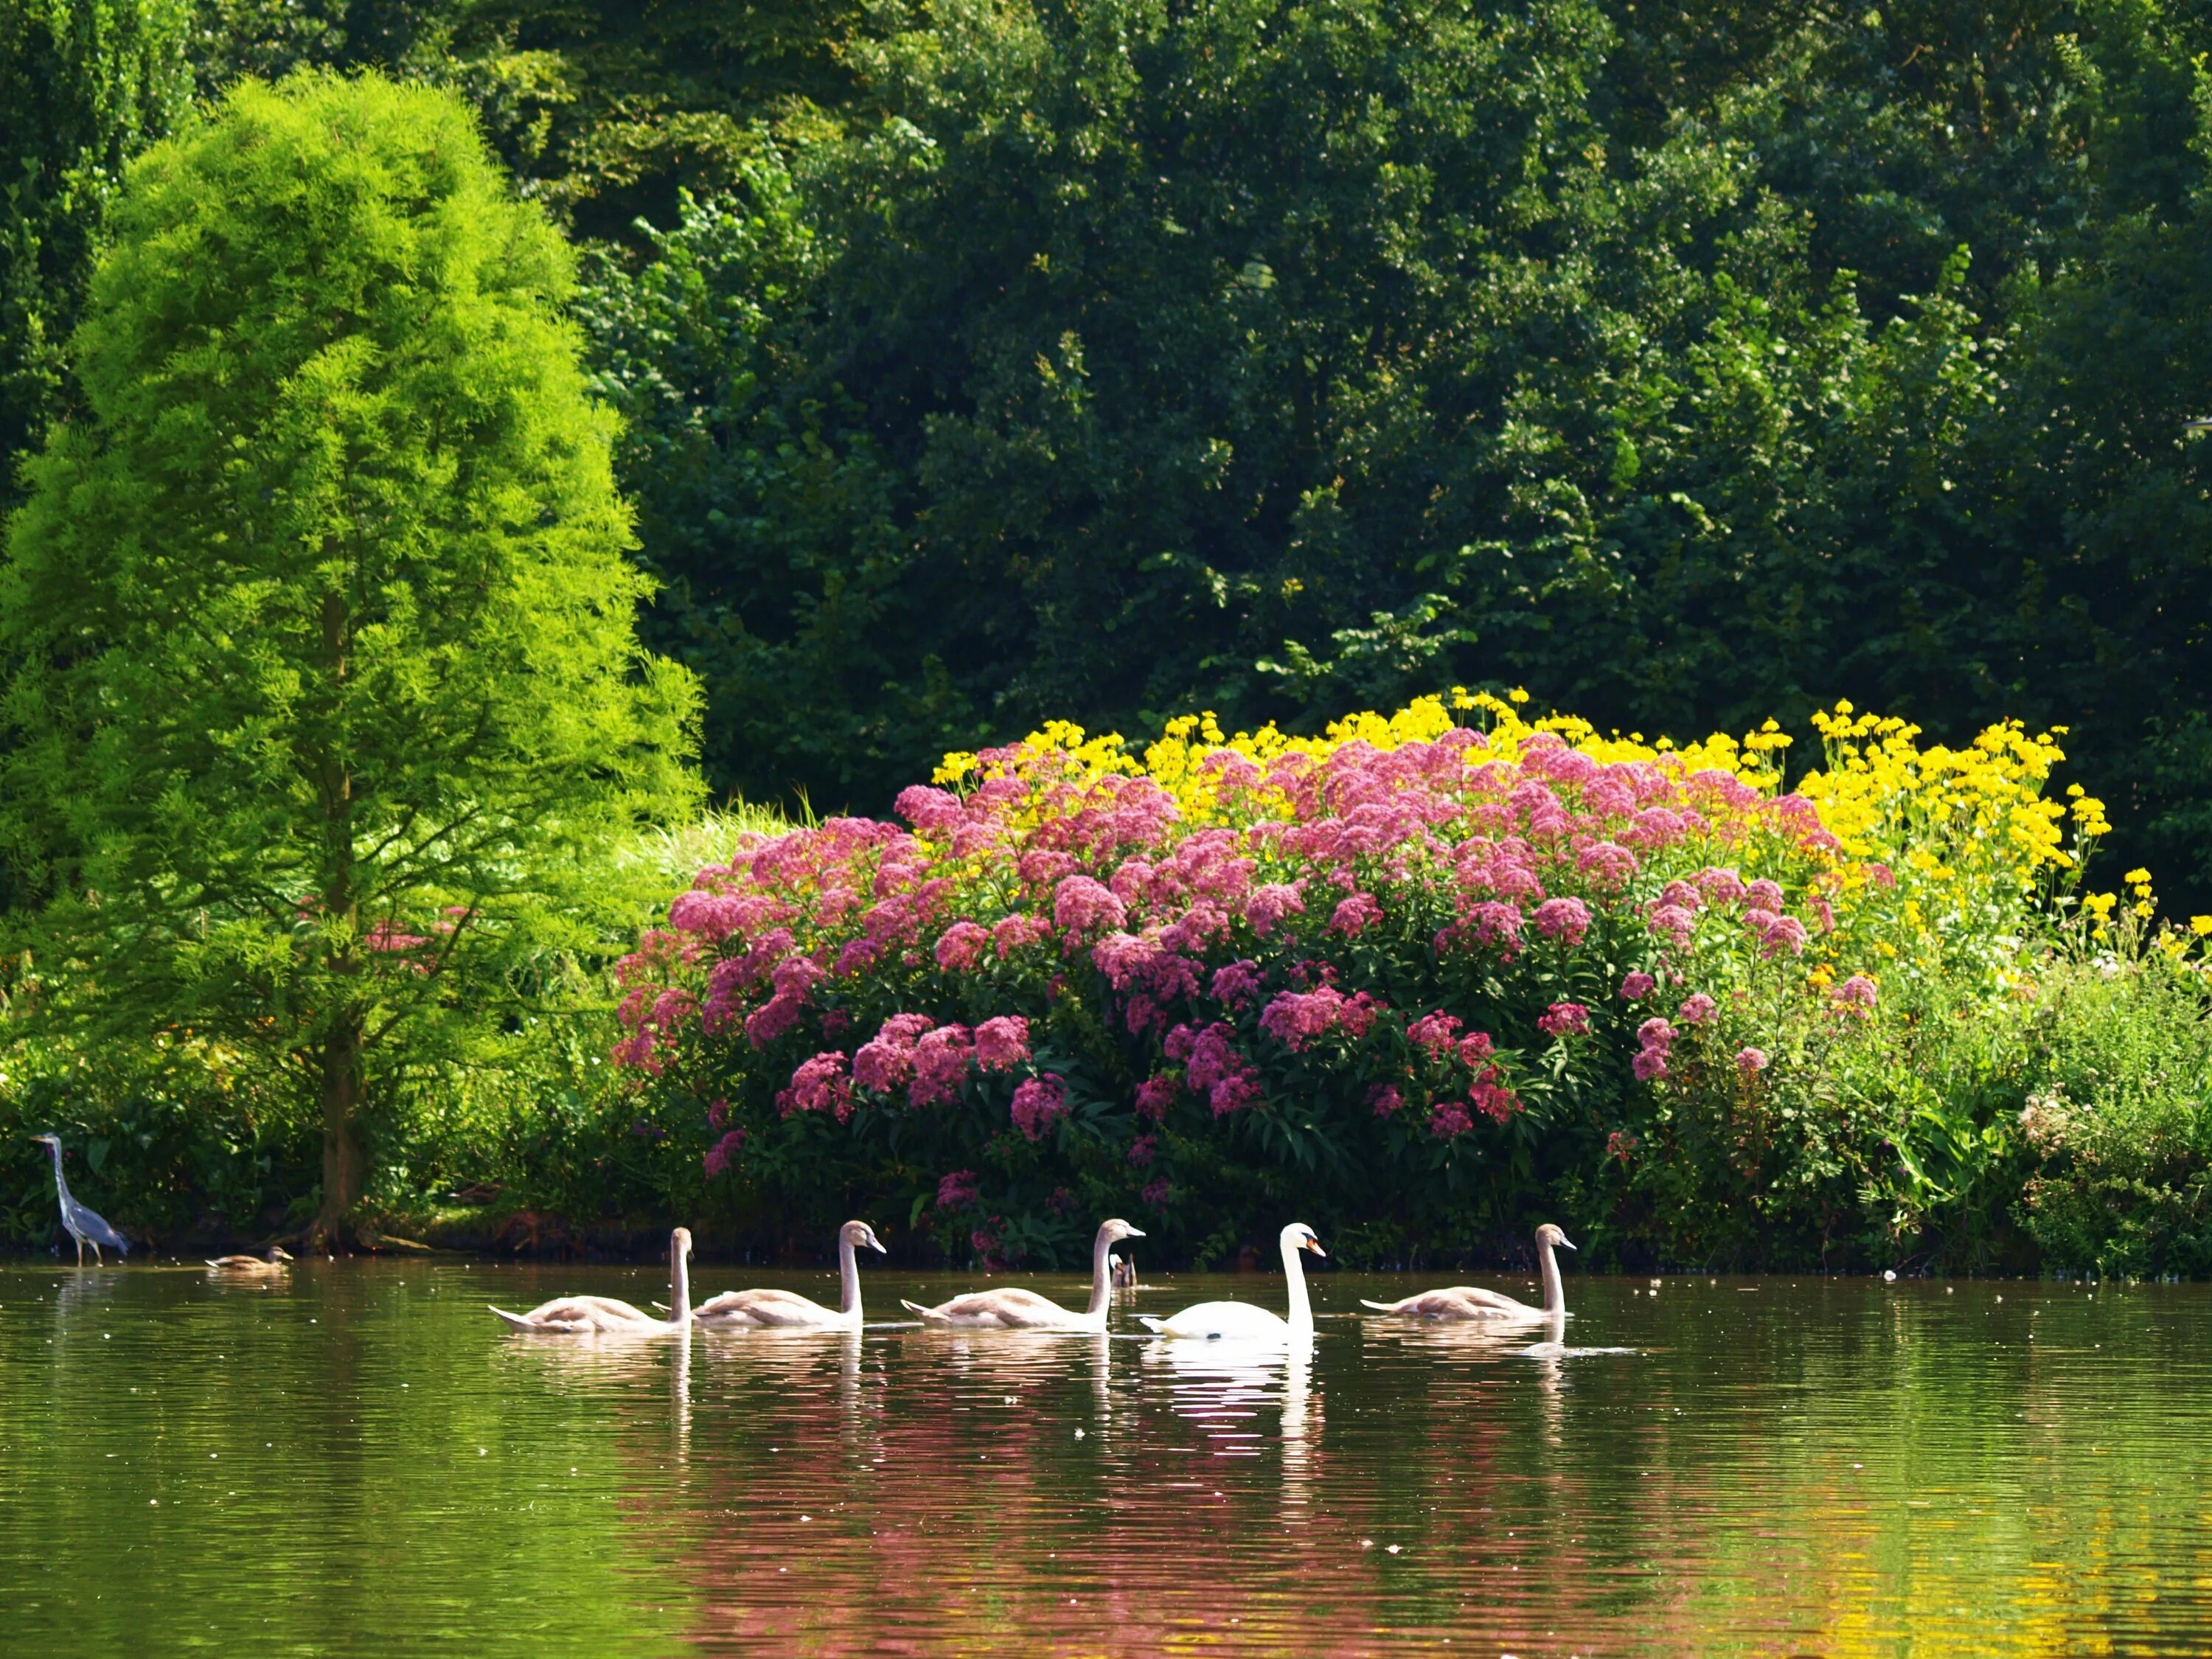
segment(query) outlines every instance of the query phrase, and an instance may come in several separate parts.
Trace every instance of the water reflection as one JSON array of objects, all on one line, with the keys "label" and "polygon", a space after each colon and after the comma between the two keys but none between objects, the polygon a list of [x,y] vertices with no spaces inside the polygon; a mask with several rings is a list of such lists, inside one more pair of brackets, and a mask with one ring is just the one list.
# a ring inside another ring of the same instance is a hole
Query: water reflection
[{"label": "water reflection", "polygon": [[58,1328],[68,1328],[76,1317],[110,1300],[128,1270],[96,1268],[67,1270],[56,1276],[59,1280],[54,1290],[54,1305]]},{"label": "water reflection", "polygon": [[679,1465],[689,1462],[691,1407],[690,1390],[694,1334],[688,1331],[679,1334],[672,1346],[672,1363],[670,1368],[670,1389],[672,1402],[672,1453]]},{"label": "water reflection", "polygon": [[[1154,1340],[1123,1332],[1133,1315],[1251,1287],[1176,1281],[1116,1306],[1114,1336],[937,1331],[715,1333],[654,1343],[512,1340],[487,1328],[483,1301],[531,1306],[544,1277],[529,1269],[314,1263],[283,1293],[244,1295],[189,1273],[0,1271],[0,1578],[26,1649],[404,1651],[437,1639],[463,1650],[1043,1652],[1597,1651],[2195,1651],[2212,1619],[2212,1524],[2196,1497],[2212,1479],[2212,1296],[2198,1286],[2083,1295],[2066,1288],[1838,1285],[1670,1285],[1662,1299],[1582,1279],[1573,1326],[1466,1327],[1333,1316],[1394,1286],[1321,1279],[1322,1336],[1302,1350]],[[557,1287],[635,1296],[637,1273],[562,1269]]]},{"label": "water reflection", "polygon": [[1159,1370],[1172,1410],[1200,1428],[1216,1456],[1258,1456],[1263,1442],[1263,1408],[1272,1407],[1287,1417],[1294,1413],[1298,1437],[1303,1446],[1313,1344],[1310,1339],[1285,1346],[1280,1343],[1156,1339],[1143,1345],[1142,1362]]}]

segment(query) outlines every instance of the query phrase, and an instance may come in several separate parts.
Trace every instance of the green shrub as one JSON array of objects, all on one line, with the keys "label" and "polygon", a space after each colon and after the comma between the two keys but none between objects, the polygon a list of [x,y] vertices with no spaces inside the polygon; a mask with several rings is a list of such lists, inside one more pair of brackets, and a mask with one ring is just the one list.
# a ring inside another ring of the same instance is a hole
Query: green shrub
[{"label": "green shrub", "polygon": [[300,1202],[314,1193],[319,1150],[319,1128],[294,1091],[216,1045],[203,1041],[163,1042],[141,1048],[16,1042],[0,1066],[0,1236],[15,1243],[39,1244],[60,1237],[49,1154],[27,1137],[50,1130],[63,1138],[71,1191],[132,1237],[163,1246],[195,1239],[260,1237],[286,1229]]},{"label": "green shrub", "polygon": [[2159,957],[2104,955],[2055,964],[2029,1025],[2025,1070],[2030,1083],[2020,1123],[2038,1158],[2018,1204],[2021,1216],[2051,1265],[2119,1274],[2212,1273],[2212,1019],[2202,974]]}]

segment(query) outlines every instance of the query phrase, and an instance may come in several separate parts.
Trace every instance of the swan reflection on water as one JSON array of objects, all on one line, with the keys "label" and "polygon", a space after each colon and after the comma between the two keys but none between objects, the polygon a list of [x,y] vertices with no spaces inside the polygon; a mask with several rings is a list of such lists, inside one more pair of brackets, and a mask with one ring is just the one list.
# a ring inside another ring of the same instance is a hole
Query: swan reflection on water
[{"label": "swan reflection on water", "polygon": [[1218,1456],[1259,1456],[1267,1439],[1261,1425],[1262,1409],[1279,1407],[1279,1433],[1285,1472],[1304,1474],[1309,1438],[1318,1425],[1319,1406],[1310,1387],[1313,1346],[1311,1339],[1292,1343],[1225,1340],[1200,1343],[1163,1338],[1145,1345],[1140,1361],[1164,1382],[1170,1409],[1201,1429]]}]

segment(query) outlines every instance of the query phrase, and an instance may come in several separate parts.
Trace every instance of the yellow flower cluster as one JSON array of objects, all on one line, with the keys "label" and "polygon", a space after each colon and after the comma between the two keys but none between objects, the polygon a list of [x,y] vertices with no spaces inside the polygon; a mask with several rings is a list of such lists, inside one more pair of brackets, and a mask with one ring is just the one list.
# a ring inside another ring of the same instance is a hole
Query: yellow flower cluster
[{"label": "yellow flower cluster", "polygon": [[[1902,720],[1861,713],[1844,701],[1814,715],[1826,762],[1795,784],[1835,842],[1820,879],[1837,927],[1826,943],[1832,956],[1866,963],[1983,957],[1999,983],[2009,983],[2011,937],[2044,896],[2074,904],[2087,936],[2101,943],[2120,935],[2212,975],[2212,915],[2151,936],[2155,907],[2148,872],[2130,870],[2121,892],[2072,895],[2083,860],[2109,829],[2102,803],[2070,784],[2061,799],[2045,798],[2065,727],[2031,736],[2017,720],[1990,726],[1962,748],[1921,744],[1922,729]],[[1385,751],[1435,739],[1461,723],[1481,727],[1486,744],[1465,754],[1468,767],[1519,760],[1538,734],[1552,734],[1600,763],[1649,763],[1681,780],[1706,770],[1724,773],[1769,799],[1783,792],[1788,737],[1771,719],[1739,739],[1720,732],[1691,743],[1600,730],[1582,717],[1555,713],[1532,718],[1525,690],[1498,696],[1456,688],[1389,713],[1356,712],[1311,737],[1286,734],[1273,723],[1251,732],[1224,732],[1212,713],[1180,716],[1140,751],[1115,732],[1094,736],[1073,723],[1055,720],[988,762],[975,753],[948,753],[933,781],[959,789],[995,775],[1019,779],[1029,799],[1006,816],[1018,829],[1066,809],[1069,793],[1079,799],[1142,776],[1168,793],[1188,826],[1297,815],[1291,799],[1264,788],[1240,790],[1233,804],[1220,799],[1222,769],[1206,757],[1228,750],[1264,770],[1286,754],[1322,761],[1353,743]],[[1817,994],[1841,972],[1832,959],[1815,965],[1808,982]]]},{"label": "yellow flower cluster", "polygon": [[[2064,761],[2061,727],[2031,736],[2017,720],[1991,726],[1960,748],[1922,744],[1922,729],[1902,720],[1862,713],[1842,701],[1812,717],[1824,744],[1824,763],[1795,784],[1837,843],[1827,882],[1841,931],[1832,942],[1844,954],[1889,960],[1995,945],[2009,927],[1996,919],[2076,882],[2082,861],[2108,829],[2103,804],[2073,784],[2057,799],[2045,794],[2054,769]],[[1466,754],[1468,767],[1517,760],[1537,735],[1550,733],[1598,762],[1654,763],[1680,779],[1709,769],[1727,774],[1769,799],[1782,793],[1789,737],[1771,719],[1739,739],[1720,732],[1688,743],[1599,729],[1574,714],[1531,715],[1525,690],[1498,696],[1456,688],[1393,711],[1350,714],[1313,737],[1290,735],[1272,724],[1250,732],[1225,732],[1212,713],[1180,716],[1139,750],[1115,732],[1093,735],[1073,723],[1054,720],[989,763],[973,753],[947,754],[933,781],[957,788],[991,774],[1018,776],[1031,799],[1013,821],[1057,810],[1046,798],[1143,776],[1169,793],[1186,824],[1219,823],[1230,815],[1210,754],[1228,750],[1263,769],[1287,754],[1322,760],[1355,742],[1382,751],[1433,740],[1459,723],[1481,726],[1486,745]],[[2148,871],[2125,876],[2126,895],[2095,892],[2075,901],[2089,936],[2102,941],[2122,922],[2147,930],[2155,911]],[[2158,941],[2170,957],[2187,953],[2191,939],[2212,952],[2212,916],[2199,916]],[[1262,790],[1240,793],[1234,816],[1295,815],[1291,799]]]},{"label": "yellow flower cluster", "polygon": [[[2070,806],[2043,797],[2044,786],[2064,756],[2053,732],[2030,737],[2016,720],[1990,726],[1965,747],[1920,746],[1921,728],[1900,720],[1856,713],[1847,701],[1812,717],[1825,741],[1826,763],[1797,784],[1850,860],[1880,861],[1935,884],[2002,879],[2026,890],[2048,872],[2070,871],[2106,827],[2102,803],[2070,787]],[[1093,736],[1072,722],[1053,721],[1025,739],[1017,769],[1028,780],[1083,785],[1111,777],[1148,776],[1170,794],[1192,822],[1214,816],[1214,773],[1200,764],[1208,753],[1227,749],[1262,767],[1290,752],[1321,759],[1354,741],[1383,750],[1433,739],[1468,715],[1485,726],[1488,744],[1468,763],[1516,760],[1531,737],[1551,732],[1600,763],[1650,762],[1681,775],[1713,769],[1770,795],[1782,788],[1782,758],[1791,740],[1771,719],[1740,739],[1718,732],[1691,744],[1598,730],[1581,717],[1554,713],[1532,720],[1522,712],[1529,696],[1518,690],[1504,697],[1455,688],[1446,696],[1421,696],[1394,713],[1358,712],[1330,724],[1321,737],[1289,736],[1272,724],[1248,732],[1224,733],[1212,714],[1181,716],[1139,754],[1116,733]],[[977,756],[947,754],[933,781],[954,786],[979,771]],[[2070,847],[2063,825],[2073,818]]]},{"label": "yellow flower cluster", "polygon": [[[1504,697],[1455,688],[1449,695],[1419,697],[1395,713],[1359,712],[1331,722],[1319,737],[1289,736],[1271,723],[1255,731],[1224,733],[1212,713],[1180,716],[1168,723],[1161,738],[1137,754],[1120,734],[1090,735],[1080,726],[1054,720],[1024,739],[1019,770],[1029,779],[1052,778],[1078,784],[1113,776],[1147,775],[1174,797],[1188,818],[1202,823],[1215,808],[1213,775],[1200,765],[1206,754],[1228,749],[1263,768],[1283,755],[1300,752],[1320,761],[1354,741],[1383,751],[1437,738],[1471,714],[1486,732],[1486,748],[1468,757],[1470,765],[1517,759],[1528,741],[1540,732],[1554,734],[1601,763],[1640,761],[1658,764],[1679,775],[1717,769],[1769,794],[1781,787],[1780,755],[1793,741],[1772,720],[1740,740],[1721,732],[1680,746],[1663,736],[1648,744],[1641,733],[1605,735],[1581,717],[1556,714],[1529,720],[1522,711],[1530,696],[1518,689]],[[981,769],[978,756],[963,751],[947,754],[932,780],[940,786],[957,785]]]},{"label": "yellow flower cluster", "polygon": [[[2030,737],[2017,720],[1990,726],[1966,747],[1920,746],[1921,728],[1900,720],[1856,713],[1847,701],[1812,717],[1825,742],[1826,767],[1807,775],[1797,786],[1850,858],[1887,863],[1901,879],[1912,875],[1930,884],[2006,883],[2025,894],[2050,873],[2072,871],[2106,827],[2102,803],[2071,787],[2072,807],[2044,798],[2044,786],[2064,756],[2052,732]],[[2074,823],[2071,847],[2063,828],[2070,811]]]}]

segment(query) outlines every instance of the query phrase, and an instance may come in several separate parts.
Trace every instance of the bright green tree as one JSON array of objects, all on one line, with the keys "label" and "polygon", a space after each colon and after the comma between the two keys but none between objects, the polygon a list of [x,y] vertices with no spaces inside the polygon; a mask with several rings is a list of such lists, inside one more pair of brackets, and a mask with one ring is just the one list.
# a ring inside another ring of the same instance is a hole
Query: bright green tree
[{"label": "bright green tree", "polygon": [[11,528],[0,595],[0,645],[11,660],[0,773],[8,854],[46,896],[38,931],[61,1009],[120,1030],[188,1026],[291,1069],[320,1107],[325,1158],[318,1236],[343,1233],[368,1176],[364,1112],[413,1034],[430,1029],[558,925],[590,849],[640,821],[693,806],[696,691],[687,673],[640,650],[633,617],[649,585],[625,560],[630,519],[610,478],[611,417],[587,398],[563,305],[573,279],[568,251],[538,210],[513,201],[463,105],[445,93],[306,75],[274,88],[243,82],[204,125],[151,150],[131,168],[75,344],[87,413],[56,428]]},{"label": "bright green tree", "polygon": [[131,156],[166,131],[190,101],[191,81],[185,55],[190,11],[184,0],[0,0],[0,503],[11,499],[17,458],[36,447],[66,383],[64,348],[82,301],[102,210]]}]

